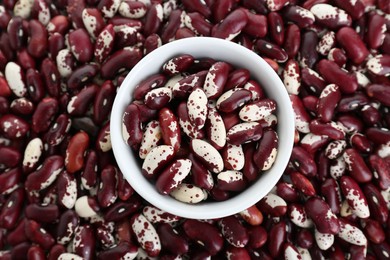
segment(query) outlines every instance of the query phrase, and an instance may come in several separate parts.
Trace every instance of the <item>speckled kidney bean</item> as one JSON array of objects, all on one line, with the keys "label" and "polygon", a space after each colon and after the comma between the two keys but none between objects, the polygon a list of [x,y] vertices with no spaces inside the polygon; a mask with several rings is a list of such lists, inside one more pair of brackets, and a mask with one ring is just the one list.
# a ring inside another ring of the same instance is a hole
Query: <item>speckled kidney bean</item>
[{"label": "speckled kidney bean", "polygon": [[340,230],[340,226],[338,218],[332,212],[328,204],[323,200],[317,197],[312,197],[306,201],[305,205],[305,209],[308,217],[312,219],[318,231],[322,233],[331,234],[337,234]]},{"label": "speckled kidney bean", "polygon": [[11,114],[6,114],[8,115],[3,115],[0,120],[0,129],[2,133],[7,138],[13,139],[17,139],[22,138],[27,135],[30,129],[29,125],[25,120],[21,118]]},{"label": "speckled kidney bean", "polygon": [[73,237],[74,234],[76,229],[79,225],[79,218],[75,211],[69,209],[62,213],[61,217],[60,217],[56,232],[56,239],[57,243],[65,245],[70,242]]},{"label": "speckled kidney bean", "polygon": [[343,10],[329,4],[314,4],[310,9],[310,10],[314,15],[316,18],[316,22],[323,26],[333,30],[335,30],[343,26],[350,26],[352,22],[352,20],[350,16]]},{"label": "speckled kidney bean", "polygon": [[289,20],[294,22],[295,24],[301,28],[305,28],[311,25],[315,22],[315,18],[314,16],[309,10],[297,5],[287,5],[283,10],[283,16]]},{"label": "speckled kidney bean", "polygon": [[368,218],[370,215],[370,211],[368,206],[367,201],[362,191],[356,182],[351,177],[347,176],[342,176],[340,180],[340,188],[347,201],[347,202],[354,214],[361,218]]},{"label": "speckled kidney bean", "polygon": [[136,235],[137,240],[140,244],[143,249],[147,252],[148,256],[152,257],[157,256],[160,252],[161,248],[161,244],[160,239],[155,229],[151,223],[141,214],[135,214],[131,220],[131,226],[133,231]]},{"label": "speckled kidney bean", "polygon": [[268,214],[274,217],[280,217],[286,214],[287,210],[287,205],[285,201],[280,197],[277,195],[270,193],[269,193],[262,199],[256,204],[260,211],[264,213],[264,214]]},{"label": "speckled kidney bean", "polygon": [[174,151],[177,151],[180,147],[181,140],[181,136],[180,134],[181,132],[177,118],[173,112],[168,108],[164,108],[159,111],[159,121],[161,129],[162,138],[165,144],[173,147]]},{"label": "speckled kidney bean", "polygon": [[69,33],[69,37],[68,38],[70,49],[77,60],[83,63],[90,61],[93,55],[93,46],[89,37],[88,33],[85,29],[81,28],[76,30]]},{"label": "speckled kidney bean", "polygon": [[211,10],[210,10],[209,6],[207,6],[205,2],[198,0],[193,1],[189,0],[183,0],[182,3],[186,9],[190,12],[198,12],[204,16],[204,17],[209,18],[211,14]]},{"label": "speckled kidney bean", "polygon": [[96,248],[96,239],[93,232],[93,228],[89,225],[81,225],[76,228],[72,244],[73,249],[76,254],[83,257],[83,259],[92,259],[94,252]]}]

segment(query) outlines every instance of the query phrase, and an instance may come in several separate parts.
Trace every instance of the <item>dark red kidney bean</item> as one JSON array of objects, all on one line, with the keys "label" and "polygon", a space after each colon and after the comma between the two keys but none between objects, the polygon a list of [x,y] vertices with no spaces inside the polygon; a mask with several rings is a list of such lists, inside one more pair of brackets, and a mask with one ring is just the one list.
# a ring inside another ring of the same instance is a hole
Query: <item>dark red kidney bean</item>
[{"label": "dark red kidney bean", "polygon": [[241,170],[244,175],[247,180],[252,181],[256,179],[259,173],[259,169],[255,162],[254,158],[254,154],[256,150],[256,147],[254,143],[243,144],[243,149],[245,160],[244,168]]},{"label": "dark red kidney bean", "polygon": [[318,101],[317,108],[317,114],[321,121],[326,122],[330,122],[334,116],[336,107],[339,109],[340,105],[339,102],[341,98],[341,93],[338,86],[333,84],[326,86],[322,91]]},{"label": "dark red kidney bean", "polygon": [[186,38],[195,37],[195,33],[191,30],[187,28],[183,27],[185,28],[180,28],[176,31],[175,36],[175,40],[183,39]]},{"label": "dark red kidney bean", "polygon": [[22,49],[22,50],[17,51],[17,60],[20,65],[23,69],[27,70],[30,68],[35,69],[36,67],[36,63],[33,57],[29,53],[26,49]]},{"label": "dark red kidney bean", "polygon": [[0,212],[0,226],[6,229],[12,229],[16,226],[20,216],[22,209],[25,197],[25,192],[23,188],[18,188],[10,194],[10,195],[4,203]]},{"label": "dark red kidney bean", "polygon": [[269,27],[269,31],[271,38],[273,42],[280,46],[283,45],[284,41],[285,33],[283,19],[281,15],[279,13],[275,12],[270,12],[267,17],[267,19]]},{"label": "dark red kidney bean", "polygon": [[62,254],[66,252],[65,248],[64,246],[59,244],[55,244],[50,250],[47,256],[47,260],[57,260],[60,256]]},{"label": "dark red kidney bean", "polygon": [[64,160],[61,156],[57,155],[53,155],[46,158],[40,167],[35,171],[29,174],[25,182],[25,187],[27,191],[39,191],[46,188],[55,181],[56,177],[62,169],[64,165]]},{"label": "dark red kidney bean", "polygon": [[363,106],[368,104],[369,100],[367,96],[361,92],[360,91],[356,91],[355,93],[348,95],[346,95],[340,99],[340,101],[337,107],[338,112],[348,112],[353,111],[362,107]]},{"label": "dark red kidney bean", "polygon": [[13,50],[18,50],[22,48],[25,44],[27,38],[27,34],[23,25],[23,20],[21,17],[17,16],[12,18],[11,19],[7,27],[7,31],[9,36],[9,43]]},{"label": "dark red kidney bean", "polygon": [[135,47],[126,47],[121,50],[119,50],[114,53],[108,58],[105,61],[102,65],[100,69],[100,74],[101,72],[102,77],[107,79],[112,78],[118,73],[125,71],[123,70],[131,69],[142,57],[142,53],[140,49]]},{"label": "dark red kidney bean", "polygon": [[84,26],[82,18],[82,12],[83,10],[86,6],[86,4],[84,0],[80,1],[81,0],[71,0],[67,2],[66,9],[70,20],[75,28],[84,28]]},{"label": "dark red kidney bean", "polygon": [[248,229],[248,237],[249,235],[248,247],[256,249],[256,248],[260,248],[264,246],[268,239],[268,235],[267,230],[263,227],[259,225],[260,226],[250,226]]},{"label": "dark red kidney bean", "polygon": [[183,11],[178,9],[174,9],[171,13],[168,18],[168,21],[165,22],[165,26],[162,28],[161,33],[160,35],[163,43],[167,43],[175,39],[175,35],[176,31],[180,28],[181,24],[181,18]]},{"label": "dark red kidney bean", "polygon": [[319,40],[317,34],[313,31],[307,31],[302,34],[300,48],[300,55],[299,57],[301,66],[307,67],[312,69],[319,59],[317,49],[316,51],[316,47],[318,44]]},{"label": "dark red kidney bean", "polygon": [[297,246],[298,246],[305,249],[309,249],[313,246],[314,240],[314,238],[312,232],[308,229],[302,229],[298,231],[296,235],[296,240]]},{"label": "dark red kidney bean", "polygon": [[336,181],[332,178],[327,178],[321,185],[321,193],[325,198],[326,201],[334,214],[339,214],[340,212],[342,200],[341,202],[341,195],[340,190]]},{"label": "dark red kidney bean", "polygon": [[15,246],[22,243],[27,241],[29,239],[26,237],[25,230],[25,223],[26,219],[24,218],[20,220],[20,221],[15,228],[11,231],[7,233],[7,235],[6,242],[12,246]]},{"label": "dark red kidney bean", "polygon": [[204,17],[208,18],[212,15],[211,10],[206,4],[206,3],[200,0],[183,0],[182,3],[185,8],[186,11],[191,12],[197,12],[203,15]]},{"label": "dark red kidney bean", "polygon": [[7,59],[9,62],[9,60],[13,60],[14,56],[14,53],[10,43],[9,34],[7,33],[2,33],[2,35],[0,37],[0,49]]},{"label": "dark red kidney bean", "polygon": [[7,26],[12,17],[9,11],[7,9],[6,11],[4,7],[3,6],[1,10],[0,13],[1,11],[0,20],[0,28],[1,28],[5,31],[7,30]]},{"label": "dark red kidney bean", "polygon": [[384,39],[382,44],[380,48],[380,51],[384,54],[390,55],[390,33],[385,33]]},{"label": "dark red kidney bean", "polygon": [[337,121],[339,123],[351,133],[352,132],[359,132],[363,131],[363,123],[360,119],[355,116],[351,114],[343,114],[338,116]]},{"label": "dark red kidney bean", "polygon": [[255,260],[271,260],[273,259],[266,250],[260,249],[256,249],[248,248],[248,253],[249,253],[251,258]]},{"label": "dark red kidney bean", "polygon": [[301,35],[300,30],[298,26],[294,24],[289,24],[286,29],[285,32],[285,39],[283,47],[287,54],[289,59],[293,59],[299,51],[301,42]]},{"label": "dark red kidney bean", "polygon": [[63,15],[57,15],[53,17],[52,18],[47,27],[47,29],[48,33],[52,34],[57,33],[61,33],[59,34],[65,35],[66,32],[68,32],[70,24],[68,19],[69,18]]},{"label": "dark red kidney bean", "polygon": [[140,112],[139,108],[135,105],[134,104],[130,104],[126,109],[122,119],[122,128],[125,128],[126,131],[128,136],[127,137],[123,137],[129,146],[133,148],[134,149],[141,143],[142,139],[142,132],[140,122]]},{"label": "dark red kidney bean", "polygon": [[144,80],[139,83],[135,88],[133,95],[134,99],[139,100],[143,100],[146,94],[152,89],[157,88],[163,86],[166,82],[166,76],[162,74],[155,74],[151,76],[150,76]]},{"label": "dark red kidney bean", "polygon": [[140,30],[142,27],[142,23],[140,20],[132,19],[121,16],[114,16],[108,20],[108,24],[112,24],[114,26],[114,30],[117,30],[124,26],[127,26],[132,27],[137,30]]},{"label": "dark red kidney bean", "polygon": [[12,147],[0,146],[0,167],[1,169],[8,168],[12,168],[16,166],[21,162],[22,156],[20,152],[15,148]]},{"label": "dark red kidney bean", "polygon": [[314,16],[309,10],[297,5],[287,5],[283,10],[283,17],[284,17],[295,24],[301,28],[305,28],[311,25],[315,22],[315,18]]},{"label": "dark red kidney bean", "polygon": [[54,119],[58,111],[58,101],[54,98],[49,97],[42,99],[38,104],[32,116],[32,130],[36,133],[40,133],[45,132],[49,129],[50,125]]},{"label": "dark red kidney bean", "polygon": [[141,202],[139,198],[134,196],[132,197],[126,201],[122,202],[118,202],[110,206],[105,213],[104,216],[105,221],[111,222],[112,221],[116,222],[129,216],[136,211],[141,208]]},{"label": "dark red kidney bean", "polygon": [[159,35],[155,33],[154,33],[150,35],[145,39],[143,46],[143,54],[146,55],[148,54],[162,45],[162,43],[161,39]]},{"label": "dark red kidney bean", "polygon": [[283,220],[278,223],[275,224],[270,228],[268,240],[268,249],[270,253],[270,255],[274,258],[278,257],[282,252],[282,248],[287,236],[287,227],[286,223]]},{"label": "dark red kidney bean", "polygon": [[54,59],[56,58],[60,50],[66,48],[65,42],[65,38],[62,34],[58,33],[53,33],[55,34],[50,35],[48,39],[48,48],[49,58]]},{"label": "dark red kidney bean", "polygon": [[87,133],[83,132],[79,132],[74,135],[73,135],[68,144],[66,151],[65,166],[67,171],[72,174],[82,169],[84,165],[85,159],[84,160],[85,153],[89,145],[89,137]]},{"label": "dark red kidney bean", "polygon": [[245,27],[248,21],[248,17],[244,11],[240,9],[236,9],[226,16],[226,18],[219,23],[214,25],[211,31],[211,36],[214,37],[223,39],[227,40],[231,40],[235,38]]},{"label": "dark red kidney bean", "polygon": [[[11,253],[9,257],[9,259],[24,259],[27,255],[27,253],[30,247],[31,247],[31,243],[29,242],[24,242],[15,246],[11,249]],[[7,255],[5,255],[5,259],[7,259]]]},{"label": "dark red kidney bean", "polygon": [[187,27],[194,31],[195,34],[205,36],[209,36],[212,26],[213,25],[200,14],[196,12],[193,13],[188,13],[184,19],[185,19],[185,23]]},{"label": "dark red kidney bean", "polygon": [[75,235],[73,241],[73,247],[76,254],[82,257],[87,260],[93,259],[95,254],[96,248],[96,238],[93,231],[93,227],[87,224],[88,225],[81,225],[77,227],[75,231]]},{"label": "dark red kidney bean", "polygon": [[234,6],[235,2],[233,0],[229,0],[227,1],[214,1],[210,8],[211,8],[212,14],[212,16],[214,23],[218,23],[221,21],[230,13]]},{"label": "dark red kidney bean", "polygon": [[[178,121],[174,113],[168,108],[164,108],[159,111],[159,121],[161,129],[162,135],[163,140],[165,144],[170,145],[174,148],[175,151],[178,151],[181,145],[181,140],[180,129]],[[171,127],[173,126],[171,125],[175,126],[177,127]]]},{"label": "dark red kidney bean", "polygon": [[36,243],[46,250],[50,249],[54,244],[55,242],[54,238],[48,232],[42,228],[41,224],[33,220],[27,220],[25,223],[25,230],[27,238],[29,238],[32,242]]},{"label": "dark red kidney bean", "polygon": [[240,248],[232,246],[228,246],[228,247],[225,252],[225,256],[228,257],[233,260],[250,260],[251,258],[246,248]]},{"label": "dark red kidney bean", "polygon": [[390,105],[389,99],[390,95],[390,92],[387,85],[382,84],[370,84],[370,85],[366,87],[366,94],[370,97],[375,99],[382,103],[383,105],[388,106]]},{"label": "dark red kidney bean", "polygon": [[96,84],[92,84],[87,86],[80,90],[80,92],[73,96],[69,102],[67,107],[67,111],[69,115],[74,116],[83,116],[87,111],[96,95],[97,91],[98,92],[99,88]]},{"label": "dark red kidney bean", "polygon": [[46,259],[46,255],[43,249],[38,245],[32,245],[28,250],[27,255],[28,259],[35,260],[41,260]]},{"label": "dark red kidney bean", "polygon": [[288,58],[286,51],[282,48],[276,45],[261,39],[257,39],[255,43],[255,47],[257,51],[258,51],[260,55],[264,55],[272,59],[275,59],[277,62],[282,63],[286,62]]},{"label": "dark red kidney bean", "polygon": [[287,202],[294,202],[298,201],[299,195],[295,188],[294,188],[292,184],[284,182],[279,182],[276,186],[276,191],[277,195]]},{"label": "dark red kidney bean", "polygon": [[329,52],[327,56],[328,59],[335,62],[338,66],[342,68],[345,67],[347,61],[347,57],[344,51],[345,50],[343,50],[339,48],[332,48]]},{"label": "dark red kidney bean", "polygon": [[326,156],[325,151],[321,151],[323,152],[320,152],[317,158],[318,164],[317,175],[319,180],[324,181],[329,177],[330,161],[330,159]]},{"label": "dark red kidney bean", "polygon": [[237,217],[231,216],[227,216],[229,217],[222,218],[219,222],[219,226],[220,224],[222,234],[227,241],[228,242],[235,247],[245,247],[249,240],[249,238],[247,230],[240,222]]},{"label": "dark red kidney bean", "polygon": [[350,174],[357,182],[362,183],[368,182],[371,181],[373,175],[371,171],[368,167],[363,158],[360,154],[359,152],[352,148],[347,148],[344,152],[343,156],[346,162],[346,165],[348,170]]},{"label": "dark red kidney bean", "polygon": [[4,137],[12,139],[19,139],[25,137],[28,133],[30,129],[30,125],[23,119],[14,115],[10,114],[5,114],[7,115],[2,115],[0,119],[0,131],[4,136]]},{"label": "dark red kidney bean", "polygon": [[[86,64],[79,67],[75,69],[69,77],[67,81],[67,87],[72,90],[78,89],[84,86],[85,86],[86,83],[90,82],[93,78],[98,72],[99,68],[98,69],[98,65],[94,64],[90,63],[92,64]],[[115,70],[115,68],[112,69]]]},{"label": "dark red kidney bean", "polygon": [[98,255],[97,259],[103,260],[106,259],[118,259],[128,257],[132,257],[138,254],[137,247],[134,245],[126,241],[123,241],[119,243],[119,244],[104,251],[99,252]]},{"label": "dark red kidney bean", "polygon": [[309,218],[312,219],[318,231],[322,233],[331,234],[337,234],[340,230],[340,225],[338,219],[332,212],[328,204],[323,200],[317,197],[310,197],[305,203],[305,210]]},{"label": "dark red kidney bean", "polygon": [[380,244],[371,244],[371,246],[376,257],[375,259],[384,260],[388,259],[388,255],[390,255],[390,246],[388,242],[385,241]]},{"label": "dark red kidney bean", "polygon": [[101,178],[97,193],[97,198],[100,206],[104,208],[106,208],[113,204],[116,200],[118,195],[117,194],[117,179],[116,175],[117,175],[116,169],[112,166],[108,166],[102,170],[101,173]]},{"label": "dark red kidney bean", "polygon": [[158,31],[161,25],[163,18],[162,11],[163,13],[162,5],[157,3],[158,4],[152,4],[149,8],[147,13],[145,17],[145,22],[143,28],[143,32],[145,36],[148,36]]},{"label": "dark red kidney bean", "polygon": [[186,254],[187,253],[189,249],[189,245],[186,239],[181,236],[180,235],[170,224],[166,223],[159,223],[156,229],[161,241],[162,247],[163,248],[167,250],[173,254],[178,255]]},{"label": "dark red kidney bean", "polygon": [[192,162],[191,169],[191,179],[195,186],[208,190],[212,189],[214,185],[214,182],[210,172],[207,169],[191,152],[188,157],[191,161]]},{"label": "dark red kidney bean", "polygon": [[37,70],[32,69],[28,69],[26,73],[26,80],[27,90],[29,94],[29,96],[33,102],[39,102],[44,96],[44,87],[41,75]]},{"label": "dark red kidney bean", "polygon": [[[0,194],[8,194],[14,191],[18,186],[21,180],[22,175],[21,177],[22,172],[21,172],[20,168],[12,168],[14,169],[5,170],[0,176]],[[0,149],[3,149],[7,147],[5,147],[1,147]],[[4,155],[0,156],[4,158]]]},{"label": "dark red kidney bean", "polygon": [[375,183],[377,183],[378,187],[383,190],[389,189],[390,185],[390,171],[385,160],[378,156],[378,155],[373,154],[369,156],[369,165],[370,165],[373,172],[374,180]]},{"label": "dark red kidney bean", "polygon": [[320,94],[327,85],[327,84],[323,78],[315,71],[309,68],[302,68],[301,72],[301,76],[302,82],[310,91],[319,96]]},{"label": "dark red kidney bean", "polygon": [[264,0],[257,1],[251,0],[243,0],[242,3],[242,4],[245,8],[254,10],[256,13],[263,14],[267,14],[268,12],[268,8],[267,10],[266,4]]},{"label": "dark red kidney bean", "polygon": [[363,192],[367,200],[368,205],[370,210],[370,216],[381,224],[383,225],[387,222],[389,213],[387,207],[387,205],[380,191],[371,183],[367,183],[363,188]]},{"label": "dark red kidney bean", "polygon": [[156,110],[158,110],[164,107],[171,101],[172,97],[172,92],[170,88],[166,87],[161,87],[163,88],[156,88],[147,93],[144,100],[145,105],[146,105],[150,108]]},{"label": "dark red kidney bean", "polygon": [[54,122],[54,124],[49,128],[45,134],[43,139],[46,144],[50,145],[55,146],[60,144],[64,139],[66,135],[69,131],[71,126],[71,120],[67,114],[60,114]]},{"label": "dark red kidney bean", "polygon": [[344,139],[345,135],[345,133],[343,129],[336,123],[332,121],[329,123],[323,123],[319,121],[321,120],[315,119],[310,122],[309,127],[310,131],[314,134],[321,135],[325,135],[334,140],[339,140]]},{"label": "dark red kidney bean", "polygon": [[248,81],[250,77],[250,72],[246,69],[236,69],[229,74],[224,89],[225,91],[235,88],[245,87],[244,86]]},{"label": "dark red kidney bean", "polygon": [[117,177],[118,179],[117,184],[118,194],[118,198],[122,200],[123,201],[127,201],[135,192],[134,190],[127,181],[121,172],[118,169]]},{"label": "dark red kidney bean", "polygon": [[349,27],[343,27],[336,33],[336,37],[337,41],[346,52],[348,58],[349,58],[356,64],[361,64],[367,57],[369,53],[364,43],[354,29],[353,29]]},{"label": "dark red kidney bean", "polygon": [[58,98],[60,94],[60,86],[61,80],[60,75],[56,66],[52,59],[48,58],[45,58],[42,62],[40,71],[42,74],[43,80],[45,84],[48,94],[53,97]]},{"label": "dark red kidney bean", "polygon": [[56,231],[56,239],[57,243],[65,245],[70,242],[73,237],[74,233],[76,229],[79,225],[79,217],[75,211],[70,209],[69,209],[64,212],[60,216]]},{"label": "dark red kidney bean", "polygon": [[360,133],[354,133],[350,138],[350,143],[352,147],[353,148],[357,149],[360,152],[364,153],[368,153],[372,151],[372,144],[366,136]]},{"label": "dark red kidney bean", "polygon": [[37,20],[30,20],[29,23],[29,29],[30,37],[28,43],[27,50],[31,56],[35,57],[36,58],[40,58],[44,56],[47,50],[48,42],[47,40],[48,38],[46,29],[42,23]]},{"label": "dark red kidney bean", "polygon": [[218,230],[215,226],[206,222],[201,222],[197,220],[188,219],[184,222],[183,227],[185,233],[189,238],[191,240],[200,244],[212,255],[216,255],[222,248],[224,240]]},{"label": "dark red kidney bean", "polygon": [[[9,97],[12,93],[12,92],[6,79],[2,76],[0,78],[0,96],[5,97],[3,98]],[[5,62],[4,66],[0,66],[2,69],[6,69],[5,68],[6,63]],[[0,51],[0,57],[1,55],[1,49]],[[26,85],[28,85],[27,83]]]},{"label": "dark red kidney bean", "polygon": [[258,38],[264,37],[267,33],[268,32],[268,28],[267,17],[264,15],[252,13],[252,12],[246,9],[243,9],[247,15],[248,19],[246,26],[241,31],[253,37],[260,37]]},{"label": "dark red kidney bean", "polygon": [[378,221],[370,219],[368,219],[364,221],[364,227],[363,229],[364,233],[368,240],[375,244],[380,244],[385,241],[385,233],[381,225]]},{"label": "dark red kidney bean", "polygon": [[313,185],[309,179],[302,174],[298,172],[291,172],[290,175],[292,183],[296,189],[300,191],[302,193],[307,196],[313,196],[316,194],[317,194],[315,189]]},{"label": "dark red kidney bean", "polygon": [[25,216],[29,219],[41,222],[53,222],[58,219],[60,213],[57,205],[50,204],[48,205],[41,205],[34,203],[26,206],[25,211]]},{"label": "dark red kidney bean", "polygon": [[379,120],[380,122],[381,114],[379,110],[376,106],[376,105],[371,103],[362,107],[360,112],[364,122],[368,125],[366,126],[372,126],[376,125]]},{"label": "dark red kidney bean", "polygon": [[68,41],[70,46],[70,49],[77,60],[83,63],[90,61],[93,56],[94,49],[92,44],[88,33],[85,29],[81,28],[70,32],[68,37]]},{"label": "dark red kidney bean", "polygon": [[253,154],[253,159],[259,170],[268,170],[272,165],[275,159],[276,154],[278,150],[277,145],[278,147],[278,138],[277,134],[274,130],[270,129],[265,129],[267,130],[263,131],[262,137],[258,144],[257,148]]},{"label": "dark red kidney bean", "polygon": [[301,173],[308,177],[314,177],[317,173],[317,166],[311,154],[309,154],[306,150],[299,146],[297,146],[293,148],[290,160],[296,169]]},{"label": "dark red kidney bean", "polygon": [[369,48],[371,49],[375,49],[379,48],[382,44],[384,39],[384,32],[383,28],[387,25],[385,25],[385,20],[384,16],[375,13],[375,14],[370,15],[368,19],[367,37],[365,39],[367,42]]}]

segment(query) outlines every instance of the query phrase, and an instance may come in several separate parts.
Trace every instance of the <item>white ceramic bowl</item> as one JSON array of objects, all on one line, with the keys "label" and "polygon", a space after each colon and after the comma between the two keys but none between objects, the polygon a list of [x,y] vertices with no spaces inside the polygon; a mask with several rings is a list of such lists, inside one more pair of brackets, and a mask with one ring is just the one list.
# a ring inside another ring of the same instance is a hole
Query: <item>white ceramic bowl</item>
[{"label": "white ceramic bowl", "polygon": [[[154,206],[173,214],[187,218],[200,219],[207,219],[218,218],[238,213],[255,204],[273,188],[282,175],[289,160],[293,145],[294,131],[294,122],[292,106],[286,90],[281,80],[269,65],[263,59],[253,52],[237,44],[220,39],[205,37],[198,37],[179,40],[163,45],[146,56],[133,68],[122,83],[116,96],[111,114],[111,121],[110,125],[112,148],[119,167],[127,180],[137,193]],[[140,169],[141,165],[137,162],[131,149],[122,138],[122,116],[126,107],[132,100],[132,94],[135,87],[140,81],[158,72],[165,61],[179,54],[191,54],[196,58],[207,57],[228,62],[239,68],[245,68],[249,70],[252,78],[258,81],[262,85],[267,96],[277,101],[277,112],[278,122],[277,131],[279,138],[279,147],[277,157],[271,169],[261,175],[261,177],[248,188],[233,198],[222,202],[205,202],[197,204],[188,204],[180,202],[168,196],[164,196],[158,193],[153,184],[143,177]]]}]

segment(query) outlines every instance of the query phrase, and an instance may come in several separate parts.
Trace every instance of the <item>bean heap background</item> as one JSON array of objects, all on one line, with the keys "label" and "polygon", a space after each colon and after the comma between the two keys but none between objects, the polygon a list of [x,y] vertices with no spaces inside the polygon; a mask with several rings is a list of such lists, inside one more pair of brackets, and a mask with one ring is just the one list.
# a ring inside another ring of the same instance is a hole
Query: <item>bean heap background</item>
[{"label": "bean heap background", "polygon": [[[390,62],[390,4],[388,0],[299,0],[184,1],[56,0],[4,0],[0,5],[0,160],[0,254],[2,259],[90,259],[158,257],[162,259],[205,259],[210,256],[216,259],[273,259],[306,259],[322,257],[336,259],[388,259],[390,254],[390,221],[388,217],[390,196],[389,147]],[[168,41],[193,36],[211,36],[237,42],[263,56],[282,78],[290,95],[296,116],[296,139],[290,163],[275,189],[257,204],[239,214],[216,220],[188,220],[169,215],[145,203],[124,180],[115,163],[109,139],[109,115],[116,91],[128,71],[147,53]]]}]

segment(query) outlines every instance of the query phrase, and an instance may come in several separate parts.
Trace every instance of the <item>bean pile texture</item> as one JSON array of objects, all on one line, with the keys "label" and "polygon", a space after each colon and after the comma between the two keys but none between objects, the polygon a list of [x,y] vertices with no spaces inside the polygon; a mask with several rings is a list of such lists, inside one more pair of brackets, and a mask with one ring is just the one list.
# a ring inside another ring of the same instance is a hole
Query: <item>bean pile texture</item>
[{"label": "bean pile texture", "polygon": [[[389,259],[390,253],[390,156],[390,79],[390,4],[388,0],[204,0],[141,0],[3,0],[0,5],[0,251],[0,259],[145,259],[156,257],[163,259],[312,259]],[[115,93],[127,73],[145,54],[172,40],[195,36],[211,36],[237,42],[264,57],[283,79],[293,104],[296,117],[296,137],[290,163],[276,187],[257,204],[234,216],[212,220],[192,220],[170,215],[144,202],[124,180],[112,155],[108,120]]]}]

